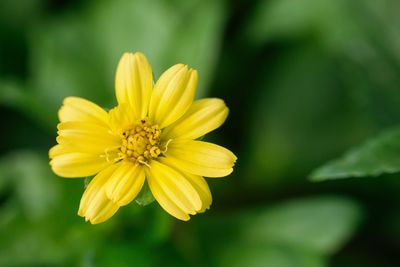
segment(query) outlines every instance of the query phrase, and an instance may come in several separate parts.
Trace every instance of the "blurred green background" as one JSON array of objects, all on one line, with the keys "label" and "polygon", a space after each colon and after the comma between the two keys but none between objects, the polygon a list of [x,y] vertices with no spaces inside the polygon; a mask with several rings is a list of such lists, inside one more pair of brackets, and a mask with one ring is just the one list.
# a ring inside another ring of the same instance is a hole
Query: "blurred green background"
[{"label": "blurred green background", "polygon": [[[400,124],[400,2],[396,0],[274,0],[236,1],[210,0],[90,0],[0,0],[0,112],[1,116],[0,167],[0,266],[50,266],[115,267],[138,266],[305,267],[340,266],[347,267],[400,267],[400,176],[395,174],[369,178],[311,182],[308,177],[312,170],[382,131]],[[200,82],[197,97],[221,97],[231,109],[225,125],[206,138],[231,149],[239,158],[233,175],[222,179],[208,179],[214,200],[211,210],[195,216],[188,222],[177,221],[162,210],[156,202],[142,208],[133,203],[123,208],[106,223],[92,226],[76,215],[84,184],[84,180],[58,178],[49,169],[47,151],[55,142],[58,109],[66,96],[81,96],[109,108],[115,105],[114,74],[119,59],[124,51],[143,51],[149,59],[156,78],[173,63],[186,63],[199,70]]]}]

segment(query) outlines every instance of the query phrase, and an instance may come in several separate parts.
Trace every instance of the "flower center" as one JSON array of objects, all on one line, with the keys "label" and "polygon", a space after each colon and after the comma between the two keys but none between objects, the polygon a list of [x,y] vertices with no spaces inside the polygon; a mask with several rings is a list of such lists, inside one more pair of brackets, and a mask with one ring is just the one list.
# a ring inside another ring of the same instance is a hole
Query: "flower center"
[{"label": "flower center", "polygon": [[137,162],[143,164],[147,164],[151,159],[156,158],[161,154],[160,145],[160,137],[161,131],[157,125],[150,125],[146,119],[142,119],[132,129],[126,130],[122,133],[122,145],[120,149],[120,156],[133,162]]}]

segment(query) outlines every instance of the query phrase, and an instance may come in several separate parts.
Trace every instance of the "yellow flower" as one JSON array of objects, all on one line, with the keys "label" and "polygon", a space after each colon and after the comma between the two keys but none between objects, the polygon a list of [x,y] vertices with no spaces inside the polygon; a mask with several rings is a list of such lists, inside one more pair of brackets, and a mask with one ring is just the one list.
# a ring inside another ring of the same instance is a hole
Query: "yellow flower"
[{"label": "yellow flower", "polygon": [[177,64],[165,71],[154,85],[151,67],[143,53],[124,53],[117,68],[115,86],[118,106],[107,112],[97,105],[87,100],[76,97],[67,97],[58,113],[59,117],[57,144],[49,152],[51,169],[58,175],[71,178],[95,175],[82,196],[78,214],[94,224],[103,222],[113,216],[120,207],[128,204],[137,197],[146,181],[154,197],[165,211],[181,220],[190,220],[189,216],[204,211],[210,207],[212,200],[210,190],[203,176],[212,177],[221,177],[229,175],[237,158],[232,152],[220,146],[211,143],[195,140],[220,126],[225,120],[228,114],[228,109],[222,100],[213,98],[199,100],[193,102],[198,79],[197,71],[182,64]]}]

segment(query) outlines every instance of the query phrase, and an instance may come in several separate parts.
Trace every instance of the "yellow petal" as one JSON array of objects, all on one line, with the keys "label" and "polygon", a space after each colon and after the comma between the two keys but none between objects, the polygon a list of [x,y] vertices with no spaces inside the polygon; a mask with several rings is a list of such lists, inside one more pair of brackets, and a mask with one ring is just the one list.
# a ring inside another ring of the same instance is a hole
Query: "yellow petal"
[{"label": "yellow petal", "polygon": [[107,127],[108,123],[108,116],[107,112],[93,102],[86,100],[82,98],[74,97],[68,97],[64,99],[63,104],[58,113],[59,118],[60,122],[75,121],[84,122],[88,122],[102,125]]},{"label": "yellow petal", "polygon": [[77,122],[69,122],[59,123],[57,127],[59,129],[58,133],[59,135],[56,140],[60,144],[66,147],[70,147],[77,152],[98,154],[107,152],[117,148],[121,145],[121,138],[113,133],[108,129],[93,123]]},{"label": "yellow petal", "polygon": [[104,186],[108,180],[117,168],[119,167],[120,163],[116,163],[108,167],[102,171],[97,174],[91,181],[85,191],[81,199],[79,208],[78,215],[83,216],[84,216],[91,204],[93,204],[93,199],[96,197],[97,193],[105,189]]},{"label": "yellow petal", "polygon": [[134,125],[138,120],[134,115],[133,110],[132,112],[132,107],[126,104],[121,104],[116,107],[110,110],[109,112],[109,116],[110,120],[109,122],[110,126],[114,133],[118,134],[122,134],[122,131],[125,130],[132,128]]},{"label": "yellow petal", "polygon": [[204,99],[196,101],[192,104],[187,112],[177,121],[168,127],[163,131],[163,140],[182,138],[180,139],[196,139],[219,127],[224,122],[228,115],[228,109],[225,104],[223,100],[214,98],[215,99]]},{"label": "yellow petal", "polygon": [[146,117],[151,96],[153,84],[152,69],[146,58],[142,53],[138,52],[139,53],[126,53],[122,56],[117,69],[115,82],[116,96],[119,104],[127,103],[131,106],[135,117],[139,119]]},{"label": "yellow petal", "polygon": [[172,67],[163,73],[155,85],[150,103],[149,116],[151,120],[153,120],[154,124],[158,124],[161,129],[171,124],[180,118],[188,109],[192,102],[194,97],[198,79],[197,72],[196,70],[190,69],[185,65],[181,64],[177,64]]},{"label": "yellow petal", "polygon": [[53,158],[60,155],[69,153],[74,152],[72,148],[68,146],[65,146],[58,144],[54,146],[49,150],[49,156],[51,160]]},{"label": "yellow petal", "polygon": [[211,143],[191,140],[174,140],[169,145],[166,154],[166,160],[174,166],[177,166],[184,171],[201,176],[214,177],[221,177],[229,175],[233,170],[234,164],[237,158],[232,152],[225,148]]},{"label": "yellow petal", "polygon": [[145,179],[145,174],[142,166],[128,161],[124,161],[113,174],[105,185],[107,197],[120,206],[123,206],[128,204],[137,196],[141,189],[144,183]]},{"label": "yellow petal", "polygon": [[118,205],[110,200],[105,196],[105,192],[101,192],[103,193],[95,200],[96,204],[95,210],[91,216],[91,217],[86,216],[86,221],[90,221],[91,224],[98,224],[103,222],[107,220],[111,217],[118,211],[119,207]]},{"label": "yellow petal", "polygon": [[118,205],[107,198],[105,191],[105,185],[107,181],[116,169],[119,164],[114,164],[101,172],[95,176],[91,182],[90,182],[81,199],[79,208],[78,215],[82,217],[85,217],[86,221],[89,221],[93,224],[101,223],[113,216],[120,206]]},{"label": "yellow petal", "polygon": [[184,176],[172,168],[154,160],[150,164],[150,168],[145,168],[150,189],[156,199],[163,208],[169,213],[175,217],[182,220],[188,220],[189,218],[188,214],[196,214],[197,211],[201,210],[202,206],[201,200],[199,195],[193,186],[188,182]]},{"label": "yellow petal", "polygon": [[113,161],[111,161],[104,156],[100,155],[96,155],[80,153],[70,153],[58,155],[53,158],[50,162],[51,167],[54,172],[55,173],[60,176],[69,178],[90,176],[95,174],[104,169],[113,163]]},{"label": "yellow petal", "polygon": [[184,173],[185,178],[188,180],[198,193],[200,197],[202,204],[201,209],[196,212],[203,212],[207,209],[209,209],[209,208],[212,203],[212,197],[211,192],[207,183],[205,179],[201,176],[195,175],[188,173]]},{"label": "yellow petal", "polygon": [[175,204],[168,196],[156,181],[152,180],[151,179],[149,174],[147,175],[148,179],[149,186],[153,195],[162,208],[171,215],[180,220],[187,221],[190,219],[190,216],[184,211]]},{"label": "yellow petal", "polygon": [[[192,174],[185,172],[179,171],[191,184],[195,189],[199,195],[202,203],[202,207],[201,208],[198,212],[203,212],[207,209],[209,208],[212,203],[212,197],[211,192],[207,183],[205,179],[201,176]],[[164,158],[161,158],[160,161],[161,162],[167,165],[171,164]],[[172,168],[173,166],[175,170],[179,170],[179,167],[170,165]]]}]

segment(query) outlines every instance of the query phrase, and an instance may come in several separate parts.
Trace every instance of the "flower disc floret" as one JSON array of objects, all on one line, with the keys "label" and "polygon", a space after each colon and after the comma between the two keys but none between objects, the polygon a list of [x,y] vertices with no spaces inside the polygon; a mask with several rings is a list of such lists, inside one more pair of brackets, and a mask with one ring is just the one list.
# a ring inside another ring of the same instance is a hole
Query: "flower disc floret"
[{"label": "flower disc floret", "polygon": [[148,164],[149,160],[157,158],[161,154],[160,143],[161,130],[159,129],[158,125],[151,125],[147,119],[142,119],[135,126],[130,129],[126,130],[122,132],[122,144],[120,150],[120,158],[128,160],[135,163],[144,164]]}]

